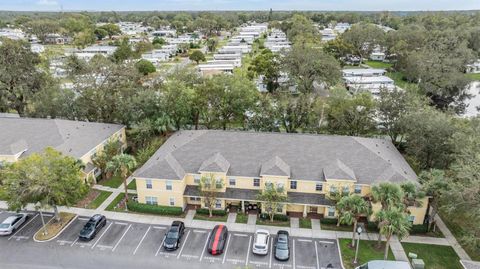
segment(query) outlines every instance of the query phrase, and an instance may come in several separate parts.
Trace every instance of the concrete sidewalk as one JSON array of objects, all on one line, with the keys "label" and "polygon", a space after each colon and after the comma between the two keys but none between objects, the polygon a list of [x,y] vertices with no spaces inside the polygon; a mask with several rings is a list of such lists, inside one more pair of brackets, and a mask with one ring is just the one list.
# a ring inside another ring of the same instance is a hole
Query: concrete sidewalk
[{"label": "concrete sidewalk", "polygon": [[448,241],[448,243],[454,250],[460,258],[462,260],[466,260],[470,261],[472,260],[470,257],[464,250],[450,231],[439,215],[435,215],[435,221],[437,226],[443,234],[445,237],[446,241]]}]

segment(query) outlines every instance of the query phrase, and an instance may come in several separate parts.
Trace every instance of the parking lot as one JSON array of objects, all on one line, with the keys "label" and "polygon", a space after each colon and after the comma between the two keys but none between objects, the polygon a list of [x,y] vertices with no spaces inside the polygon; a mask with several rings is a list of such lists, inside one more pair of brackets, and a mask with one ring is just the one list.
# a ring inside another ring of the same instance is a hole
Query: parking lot
[{"label": "parking lot", "polygon": [[[341,268],[340,259],[336,240],[291,237],[290,244],[291,255],[289,261],[279,261],[274,258],[272,249],[275,236],[271,236],[269,243],[269,253],[265,256],[259,256],[251,253],[254,235],[250,233],[236,232],[230,231],[224,252],[220,255],[212,256],[207,251],[207,242],[211,232],[205,229],[187,228],[178,249],[174,251],[165,251],[162,246],[164,235],[168,228],[167,226],[108,220],[105,226],[94,239],[88,242],[78,241],[78,234],[89,218],[85,216],[79,216],[56,238],[48,242],[38,243],[33,241],[33,234],[40,229],[42,224],[39,214],[35,212],[30,212],[27,222],[20,227],[13,235],[1,238],[0,244],[7,240],[9,244],[34,244],[39,247],[47,245],[51,248],[56,248],[70,252],[77,251],[90,255],[106,255],[114,257],[131,257],[134,261],[137,256],[139,261],[154,260],[159,262],[163,261],[179,265],[194,262],[195,264],[214,265],[219,268],[280,268],[321,269],[331,265],[329,268]],[[0,222],[13,213],[4,212],[0,214]],[[53,216],[44,214],[46,222]]]}]

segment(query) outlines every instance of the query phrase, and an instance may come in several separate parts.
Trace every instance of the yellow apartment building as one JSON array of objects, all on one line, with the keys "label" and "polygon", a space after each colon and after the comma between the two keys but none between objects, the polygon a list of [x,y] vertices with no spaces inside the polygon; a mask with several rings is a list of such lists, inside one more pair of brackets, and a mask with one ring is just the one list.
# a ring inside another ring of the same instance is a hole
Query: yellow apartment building
[{"label": "yellow apartment building", "polygon": [[92,158],[97,154],[103,150],[104,145],[111,141],[118,141],[125,150],[126,144],[125,126],[121,125],[90,122],[72,121],[68,120],[31,118],[7,117],[0,115],[0,162],[15,162],[33,153],[42,152],[46,147],[51,147],[61,152],[66,155],[81,160],[84,165],[84,170],[85,178],[94,178],[99,171],[92,163]]},{"label": "yellow apartment building", "polygon": [[[224,186],[219,192],[215,208],[223,210],[232,206],[245,210],[262,207],[262,201],[258,201],[257,196],[266,185],[273,184],[285,188],[289,201],[275,210],[280,214],[311,216],[334,218],[338,216],[334,204],[329,198],[331,193],[340,192],[360,195],[369,198],[371,184],[387,181],[393,182],[416,181],[417,177],[415,173],[389,140],[343,136],[225,131],[211,130],[200,130],[196,131],[180,131],[171,136],[146,163],[132,175],[136,180],[139,203],[182,207],[193,206],[205,206],[198,187],[201,177],[213,175]],[[421,206],[409,208],[411,221],[415,224],[422,224],[427,213],[428,201],[426,197]],[[378,211],[378,205],[373,204],[373,209]]]}]

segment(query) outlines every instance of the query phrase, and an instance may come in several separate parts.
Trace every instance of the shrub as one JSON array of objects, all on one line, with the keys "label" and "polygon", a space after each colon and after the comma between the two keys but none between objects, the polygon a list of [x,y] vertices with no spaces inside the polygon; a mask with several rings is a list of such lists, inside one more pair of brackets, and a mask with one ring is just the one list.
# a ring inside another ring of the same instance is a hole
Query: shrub
[{"label": "shrub", "polygon": [[132,211],[143,213],[153,214],[164,215],[178,216],[182,214],[184,210],[180,207],[162,206],[151,205],[135,202],[130,200],[127,204],[129,210]]},{"label": "shrub", "polygon": [[428,225],[426,224],[423,224],[419,225],[413,225],[410,230],[410,234],[424,234],[428,232]]},{"label": "shrub", "polygon": [[[212,213],[212,215],[217,216],[224,216],[228,213],[226,211],[222,210],[213,210]],[[209,215],[209,210],[205,208],[201,208],[196,210],[196,213],[204,215]]]},{"label": "shrub", "polygon": [[286,215],[279,214],[275,214],[273,218],[276,221],[288,221],[289,219],[290,218]]},{"label": "shrub", "polygon": [[335,218],[323,218],[320,220],[321,224],[331,225],[335,224],[336,226],[337,222],[337,219]]}]

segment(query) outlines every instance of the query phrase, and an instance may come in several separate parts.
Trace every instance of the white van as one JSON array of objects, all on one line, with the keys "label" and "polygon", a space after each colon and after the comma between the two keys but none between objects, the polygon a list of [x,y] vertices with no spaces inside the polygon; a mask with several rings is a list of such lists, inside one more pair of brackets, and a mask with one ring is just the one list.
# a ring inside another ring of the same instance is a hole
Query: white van
[{"label": "white van", "polygon": [[371,261],[367,263],[355,268],[356,269],[411,269],[409,262],[401,261],[394,261],[378,260],[374,260],[376,261]]}]

